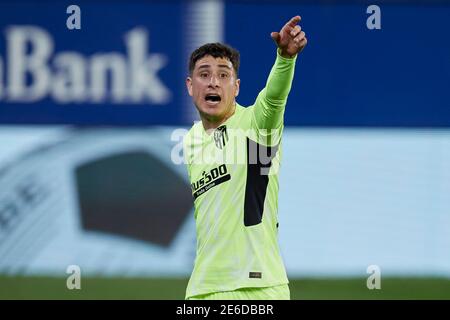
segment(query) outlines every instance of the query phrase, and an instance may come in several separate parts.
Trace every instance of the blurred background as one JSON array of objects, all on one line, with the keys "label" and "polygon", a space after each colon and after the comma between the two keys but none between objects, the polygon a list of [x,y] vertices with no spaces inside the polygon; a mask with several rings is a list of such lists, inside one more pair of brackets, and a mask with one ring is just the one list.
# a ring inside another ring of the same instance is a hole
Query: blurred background
[{"label": "blurred background", "polygon": [[[285,115],[279,203],[279,242],[289,277],[292,299],[450,299],[450,41],[450,2],[446,1],[242,1],[78,1],[79,21],[70,1],[41,1],[1,1],[0,6],[0,299],[183,299],[195,256],[195,226],[190,188],[184,164],[179,162],[181,138],[198,118],[185,86],[189,54],[203,43],[221,41],[236,47],[241,52],[241,91],[237,102],[250,106],[264,85],[275,58],[275,48],[269,32],[278,31],[293,15],[302,15],[301,25],[308,37],[308,45],[298,58],[295,77]],[[369,29],[367,7],[378,4],[380,29]],[[75,264],[81,272],[81,289],[69,290],[66,285]],[[381,289],[369,289],[366,283],[375,270],[381,273]]]}]

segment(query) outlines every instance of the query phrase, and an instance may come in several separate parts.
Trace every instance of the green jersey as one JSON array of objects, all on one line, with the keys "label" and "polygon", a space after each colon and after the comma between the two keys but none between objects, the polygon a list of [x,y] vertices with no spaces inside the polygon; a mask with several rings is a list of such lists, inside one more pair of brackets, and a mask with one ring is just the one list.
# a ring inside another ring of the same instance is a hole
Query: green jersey
[{"label": "green jersey", "polygon": [[281,157],[281,135],[283,128],[283,115],[293,77],[296,58],[290,59],[282,57],[277,51],[277,57],[264,89],[260,92],[253,106],[243,107],[236,103],[235,113],[211,133],[206,132],[201,122],[197,122],[186,135],[183,142],[184,153],[194,200],[197,240],[195,265],[187,289],[186,298],[213,292],[228,291],[248,287],[269,287],[288,283],[285,269],[279,249],[278,240],[278,170]]}]

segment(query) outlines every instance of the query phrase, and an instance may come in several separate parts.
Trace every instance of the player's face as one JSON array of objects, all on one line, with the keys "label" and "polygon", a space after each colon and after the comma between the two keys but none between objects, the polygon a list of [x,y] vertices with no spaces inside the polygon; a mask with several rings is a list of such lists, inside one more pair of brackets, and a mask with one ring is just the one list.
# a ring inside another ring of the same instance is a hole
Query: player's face
[{"label": "player's face", "polygon": [[226,58],[217,58],[207,55],[197,61],[191,76],[187,78],[186,83],[189,94],[192,98],[201,116],[212,122],[220,122],[231,115],[234,110],[235,98],[239,92],[240,79],[236,79],[236,75],[232,63]]}]

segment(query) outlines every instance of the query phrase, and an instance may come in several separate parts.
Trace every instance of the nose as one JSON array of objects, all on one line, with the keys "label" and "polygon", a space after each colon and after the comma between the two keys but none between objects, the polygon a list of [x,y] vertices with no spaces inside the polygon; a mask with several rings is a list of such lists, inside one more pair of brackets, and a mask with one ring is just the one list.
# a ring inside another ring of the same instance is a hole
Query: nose
[{"label": "nose", "polygon": [[213,75],[213,76],[210,77],[210,79],[209,86],[212,87],[218,87],[219,85],[219,81],[217,77]]}]

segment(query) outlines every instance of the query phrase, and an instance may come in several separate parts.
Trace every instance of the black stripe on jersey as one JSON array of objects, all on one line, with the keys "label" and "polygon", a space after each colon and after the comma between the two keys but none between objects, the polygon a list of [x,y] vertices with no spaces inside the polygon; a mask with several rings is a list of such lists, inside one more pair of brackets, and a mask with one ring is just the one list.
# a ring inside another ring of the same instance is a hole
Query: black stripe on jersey
[{"label": "black stripe on jersey", "polygon": [[[269,180],[268,172],[271,166],[272,160],[275,156],[279,146],[268,147],[257,143],[247,138],[247,178],[245,195],[244,214],[244,225],[248,227],[256,225],[262,222],[262,219],[267,188]],[[263,173],[264,169],[267,171],[266,174]]]}]

